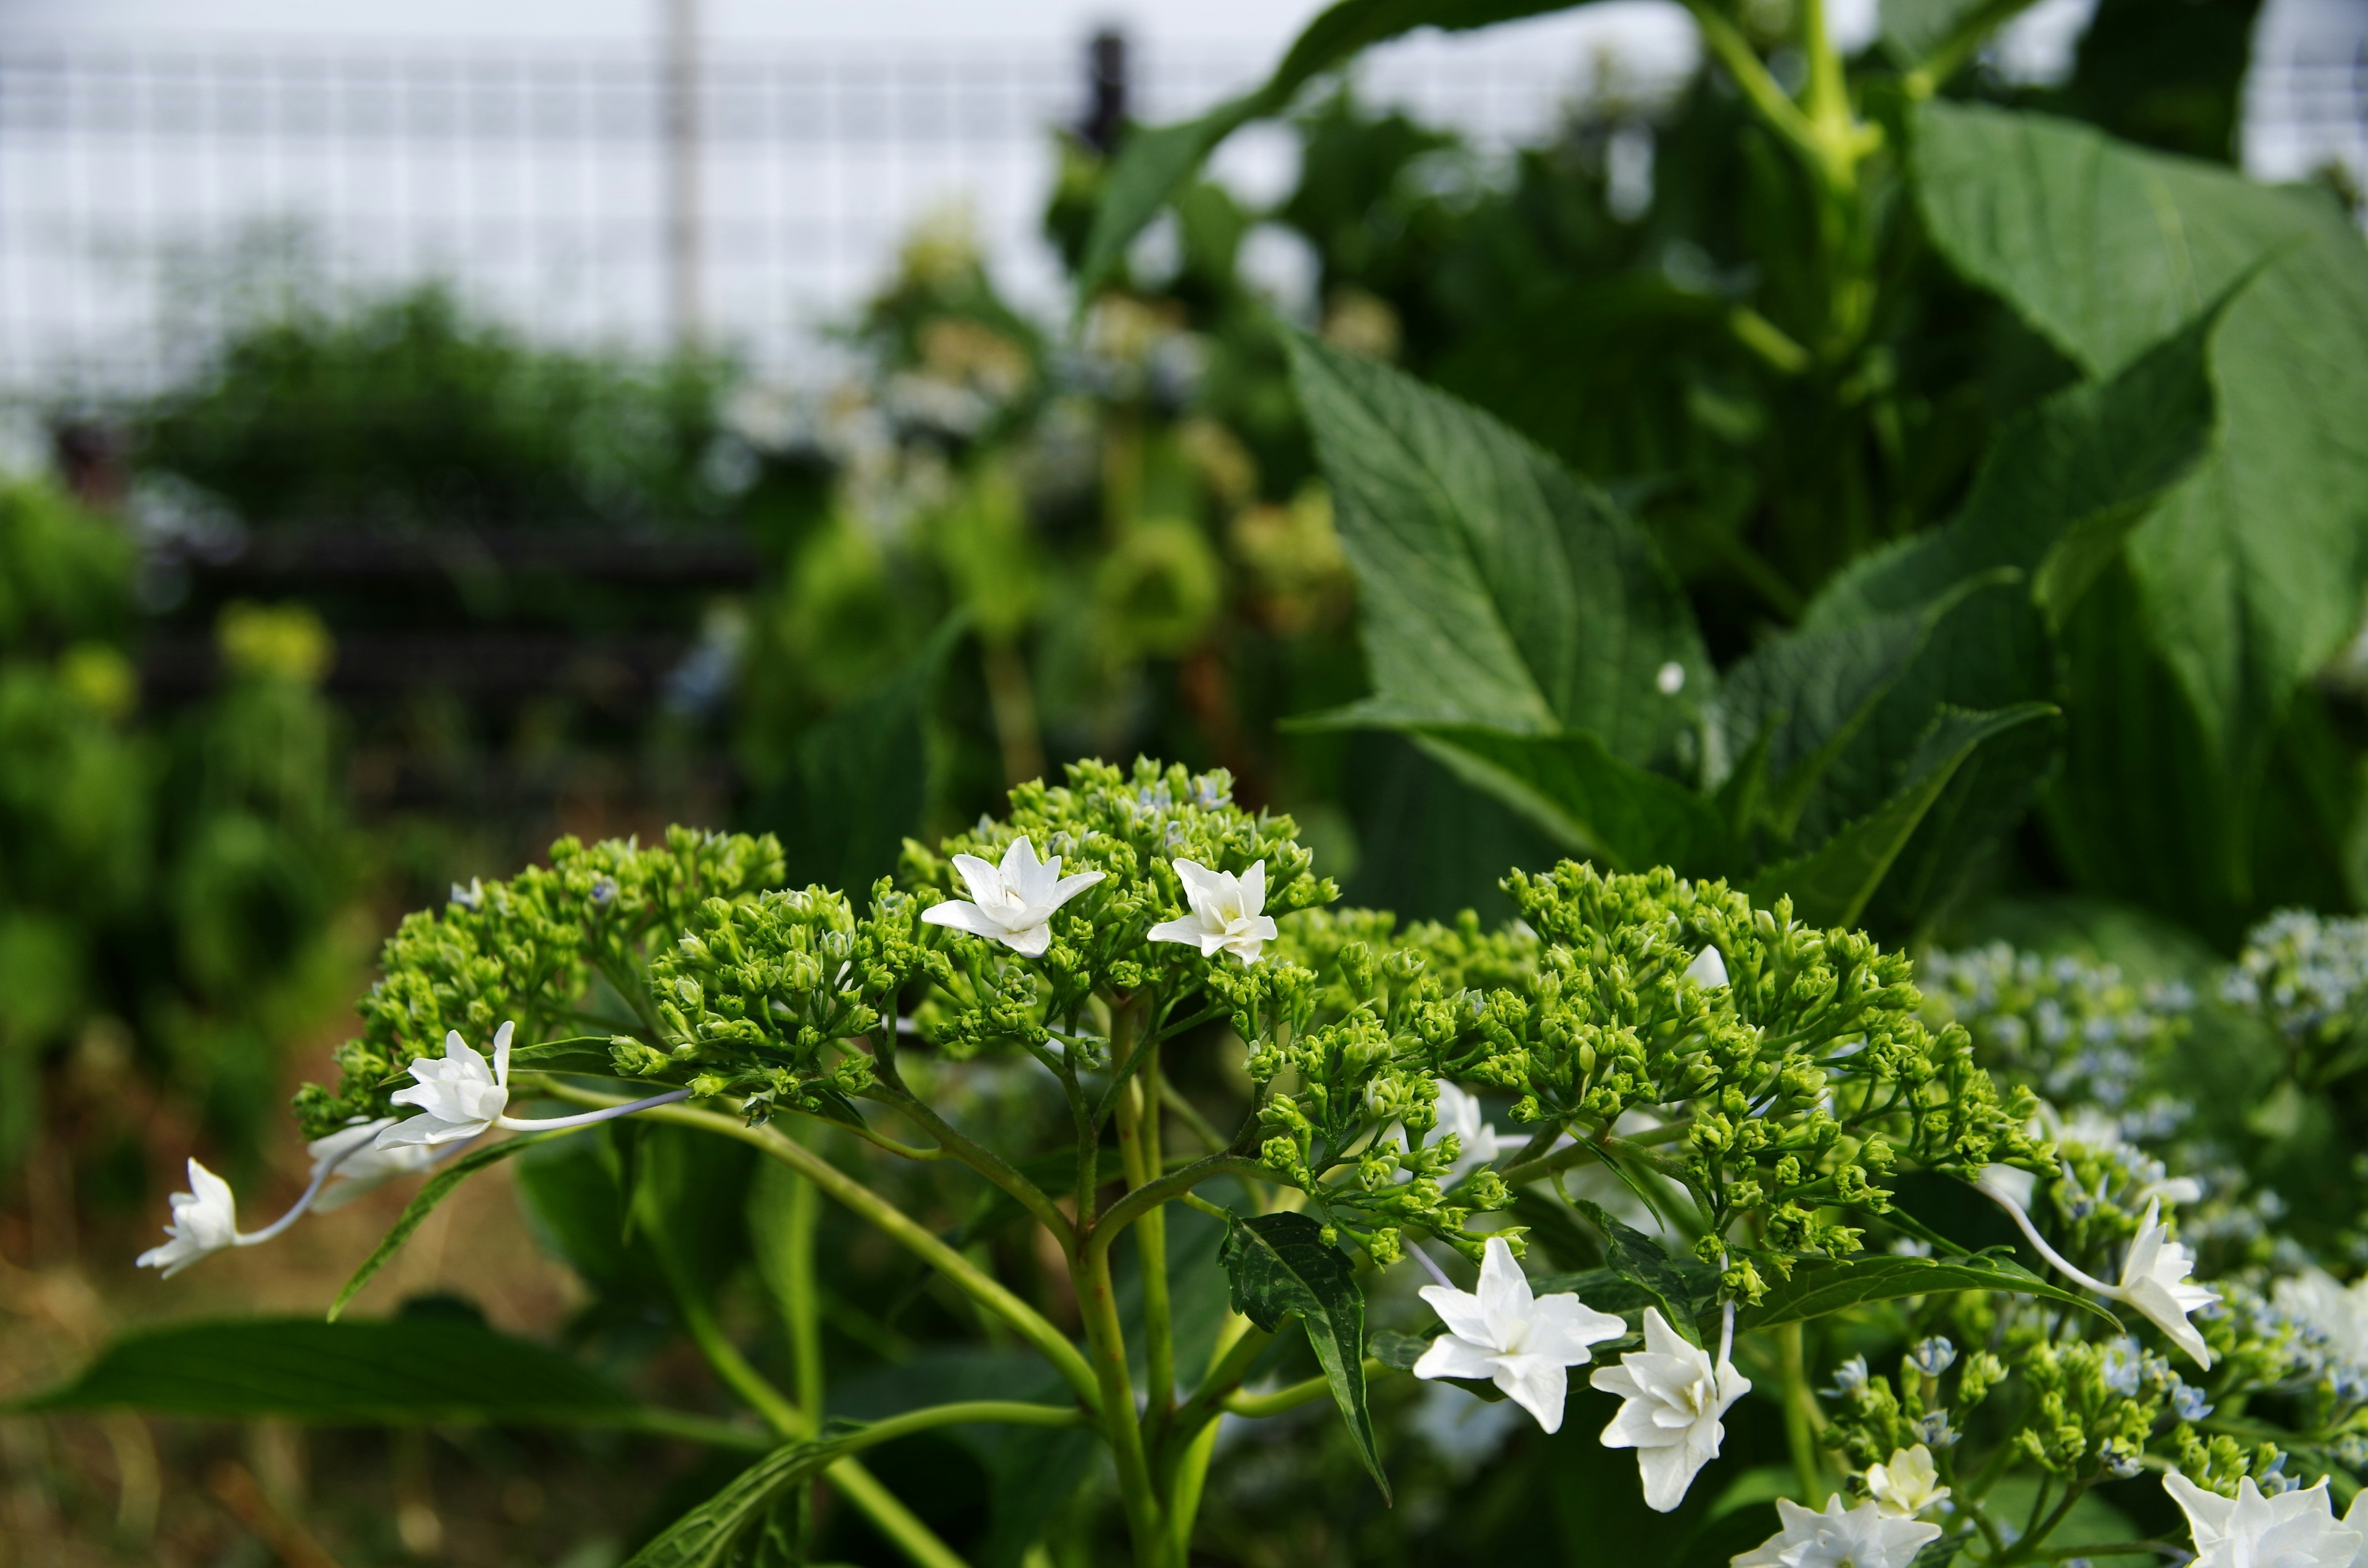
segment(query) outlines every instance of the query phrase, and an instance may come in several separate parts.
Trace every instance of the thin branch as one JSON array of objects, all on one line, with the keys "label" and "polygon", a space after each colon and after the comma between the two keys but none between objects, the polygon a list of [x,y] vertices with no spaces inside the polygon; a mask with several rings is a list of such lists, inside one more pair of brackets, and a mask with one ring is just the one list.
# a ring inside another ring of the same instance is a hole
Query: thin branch
[{"label": "thin branch", "polygon": [[[1321,1374],[1260,1395],[1235,1392],[1222,1400],[1222,1408],[1229,1414],[1250,1418],[1261,1418],[1276,1415],[1326,1396],[1331,1390],[1328,1376]],[[1369,1379],[1381,1373],[1397,1369],[1369,1356],[1363,1361],[1364,1372]]]},{"label": "thin branch", "polygon": [[1275,1174],[1247,1158],[1222,1153],[1201,1159],[1174,1173],[1133,1188],[1114,1204],[1097,1222],[1084,1243],[1087,1254],[1106,1254],[1119,1233],[1142,1216],[1163,1204],[1178,1199],[1202,1182],[1228,1174],[1276,1179]]}]

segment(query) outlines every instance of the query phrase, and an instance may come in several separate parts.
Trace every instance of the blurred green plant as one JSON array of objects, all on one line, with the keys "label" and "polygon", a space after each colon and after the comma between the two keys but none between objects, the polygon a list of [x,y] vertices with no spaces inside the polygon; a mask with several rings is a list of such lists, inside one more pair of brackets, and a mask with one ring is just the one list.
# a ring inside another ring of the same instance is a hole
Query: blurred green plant
[{"label": "blurred green plant", "polygon": [[197,1112],[243,1167],[256,1154],[256,1102],[276,1085],[296,1038],[331,1006],[353,955],[337,933],[354,868],[334,755],[334,718],[316,689],[332,651],[319,620],[302,608],[231,606],[218,627],[222,680],[209,698],[163,722],[143,722],[133,635],[135,552],[122,530],[41,486],[17,483],[0,492],[0,1166],[15,1166],[42,1124],[44,1065],[78,1051],[110,1071],[126,1052]]}]

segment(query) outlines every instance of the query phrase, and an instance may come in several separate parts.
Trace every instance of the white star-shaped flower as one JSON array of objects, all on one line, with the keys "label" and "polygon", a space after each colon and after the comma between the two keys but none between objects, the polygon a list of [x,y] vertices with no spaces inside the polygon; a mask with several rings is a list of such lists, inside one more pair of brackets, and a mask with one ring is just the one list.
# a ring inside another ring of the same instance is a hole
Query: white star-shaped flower
[{"label": "white star-shaped flower", "polygon": [[1621,1318],[1586,1306],[1575,1293],[1565,1292],[1536,1298],[1505,1240],[1495,1235],[1486,1240],[1476,1295],[1442,1285],[1425,1286],[1418,1293],[1450,1330],[1434,1340],[1412,1369],[1418,1379],[1486,1379],[1531,1413],[1548,1434],[1559,1430],[1565,1409],[1568,1367],[1590,1362],[1592,1346],[1627,1332]]},{"label": "white star-shaped flower", "polygon": [[1846,1510],[1839,1495],[1828,1498],[1823,1511],[1813,1511],[1786,1497],[1775,1501],[1782,1528],[1756,1549],[1731,1558],[1731,1568],[1907,1568],[1921,1548],[1943,1533],[1939,1526],[1886,1513],[1871,1500]]},{"label": "white star-shaped flower", "polygon": [[431,1168],[437,1155],[426,1143],[404,1143],[387,1147],[375,1146],[378,1134],[394,1124],[394,1119],[384,1118],[370,1121],[359,1121],[307,1144],[316,1173],[327,1168],[330,1177],[310,1207],[323,1213],[340,1208],[391,1180],[408,1175],[422,1174]]},{"label": "white star-shaped flower", "polygon": [[2251,1477],[2241,1479],[2237,1496],[2230,1499],[2202,1488],[2175,1471],[2165,1475],[2164,1487],[2187,1516],[2198,1555],[2192,1568],[2351,1568],[2368,1550],[2368,1524],[2357,1496],[2341,1523],[2335,1520],[2325,1478],[2312,1487],[2264,1497]]},{"label": "white star-shaped flower", "polygon": [[228,1183],[191,1157],[186,1166],[191,1191],[172,1193],[169,1201],[172,1217],[165,1228],[169,1241],[139,1256],[135,1266],[159,1267],[168,1278],[216,1252],[238,1244],[234,1195]]},{"label": "white star-shaped flower", "polygon": [[999,867],[975,856],[958,854],[952,859],[973,898],[939,903],[922,914],[923,922],[960,930],[999,942],[1030,959],[1042,956],[1051,941],[1049,917],[1069,900],[1104,878],[1099,870],[1060,877],[1061,856],[1040,863],[1030,838],[1023,835],[1008,847]]},{"label": "white star-shaped flower", "polygon": [[1647,1308],[1644,1317],[1645,1348],[1624,1354],[1620,1366],[1598,1369],[1589,1380],[1594,1388],[1620,1395],[1625,1402],[1600,1438],[1605,1448],[1637,1449],[1645,1502],[1664,1514],[1678,1507],[1699,1470],[1721,1451],[1724,1412],[1753,1386],[1725,1359],[1713,1364],[1708,1353],[1677,1335],[1656,1308]]},{"label": "white star-shaped flower", "polygon": [[2116,1297],[2145,1315],[2207,1370],[2211,1365],[2212,1356],[2202,1335],[2187,1317],[2189,1313],[2219,1299],[2217,1291],[2189,1282],[2194,1257],[2184,1245],[2169,1240],[2166,1227],[2158,1220],[2159,1199],[2149,1200],[2139,1232],[2127,1253]]},{"label": "white star-shaped flower", "polygon": [[1930,1449],[1922,1442],[1909,1449],[1896,1449],[1887,1461],[1870,1466],[1864,1476],[1873,1502],[1885,1514],[1897,1517],[1914,1517],[1950,1496],[1952,1488],[1938,1483],[1937,1470]]},{"label": "white star-shaped flower", "polygon": [[465,1042],[456,1029],[448,1033],[443,1059],[416,1058],[408,1068],[416,1083],[391,1096],[393,1104],[417,1106],[423,1113],[382,1129],[376,1134],[375,1146],[382,1150],[404,1144],[433,1145],[477,1137],[502,1119],[507,1101],[510,1050],[515,1023],[505,1022],[495,1036],[492,1063]]},{"label": "white star-shaped flower", "polygon": [[1185,890],[1191,915],[1156,925],[1147,934],[1150,940],[1197,945],[1205,958],[1221,950],[1230,952],[1245,968],[1258,961],[1263,943],[1277,937],[1276,921],[1262,914],[1267,891],[1263,859],[1240,875],[1213,871],[1189,858],[1178,858],[1172,862]]}]

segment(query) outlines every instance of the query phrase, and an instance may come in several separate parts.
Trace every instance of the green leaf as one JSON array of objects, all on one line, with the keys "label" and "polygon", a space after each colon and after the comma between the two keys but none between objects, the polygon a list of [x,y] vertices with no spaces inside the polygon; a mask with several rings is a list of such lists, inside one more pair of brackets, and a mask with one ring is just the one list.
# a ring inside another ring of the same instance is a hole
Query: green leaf
[{"label": "green leaf", "polygon": [[479,1170],[535,1145],[578,1130],[565,1129],[518,1135],[495,1145],[461,1157],[426,1182],[374,1251],[340,1290],[326,1314],[327,1321],[334,1324],[350,1302],[437,1207],[469,1176]]},{"label": "green leaf", "polygon": [[1943,710],[1907,771],[1907,782],[1877,812],[1842,828],[1822,845],[1800,858],[1759,872],[1749,885],[1754,903],[1765,903],[1781,895],[1791,894],[1797,917],[1816,926],[1853,926],[1916,830],[1960,769],[1986,742],[2034,721],[2054,717],[2058,710],[2044,703],[2029,703],[1989,714]]},{"label": "green leaf", "polygon": [[1288,1317],[1299,1317],[1360,1456],[1386,1498],[1390,1495],[1368,1409],[1363,1369],[1365,1301],[1346,1256],[1324,1240],[1320,1221],[1304,1213],[1276,1213],[1234,1219],[1228,1227],[1218,1256],[1230,1279],[1232,1306],[1267,1333],[1277,1332]]},{"label": "green leaf", "polygon": [[1437,1332],[1413,1335],[1381,1329],[1372,1334],[1367,1342],[1366,1353],[1383,1364],[1399,1370],[1410,1371],[1437,1336]]},{"label": "green leaf", "polygon": [[736,1553],[763,1535],[778,1501],[814,1478],[850,1447],[848,1437],[843,1437],[784,1446],[753,1463],[727,1486],[677,1520],[630,1559],[623,1568],[720,1568],[734,1562]]},{"label": "green leaf", "polygon": [[[1336,506],[1343,544],[1360,586],[1360,632],[1375,695],[1337,721],[1382,726],[1476,725],[1524,733],[1592,733],[1615,757],[1648,763],[1709,690],[1714,676],[1685,596],[1648,538],[1613,504],[1493,417],[1399,372],[1299,335],[1290,342],[1296,385]],[[1675,695],[1660,690],[1660,672],[1674,663],[1686,677]]]},{"label": "green leaf", "polygon": [[[1730,669],[1720,693],[1717,716],[1727,743],[1766,746],[1764,797],[1759,814],[1789,843],[1831,770],[1874,717],[1943,622],[1983,590],[2003,586],[2011,574],[1994,571],[1965,576],[1909,605],[1846,620],[1805,624],[1799,631],[1771,641]],[[1811,825],[1828,832],[1832,824],[1811,818]]]},{"label": "green leaf", "polygon": [[1699,1344],[1698,1317],[1715,1303],[1719,1280],[1717,1269],[1697,1258],[1673,1256],[1658,1240],[1624,1223],[1595,1201],[1581,1199],[1573,1204],[1604,1236],[1607,1271],[1660,1307],[1673,1329]]},{"label": "green leaf", "polygon": [[1088,297],[1114,278],[1131,243],[1223,140],[1249,120],[1283,112],[1304,84],[1371,45],[1428,25],[1452,31],[1486,27],[1501,21],[1567,8],[1573,0],[1339,0],[1309,22],[1265,84],[1188,122],[1133,130],[1126,136],[1100,198],[1079,270],[1079,297]]},{"label": "green leaf", "polygon": [[112,1343],[73,1381],[18,1404],[24,1411],[138,1410],[160,1415],[223,1419],[279,1418],[350,1424],[489,1422],[519,1425],[580,1424],[632,1426],[642,1423],[645,1408],[608,1380],[556,1350],[452,1318],[421,1316],[332,1324],[313,1318],[275,1318],[186,1324],[131,1335]]},{"label": "green leaf", "polygon": [[1423,725],[1408,730],[1429,754],[1460,777],[1511,805],[1569,851],[1600,859],[1619,870],[1638,870],[1665,864],[1689,875],[1715,875],[1728,868],[1736,847],[1724,818],[1713,801],[1677,781],[1613,756],[1595,736],[1583,733],[1537,736],[1474,726]]},{"label": "green leaf", "polygon": [[2004,297],[2039,331],[2094,374],[2113,374],[2260,268],[2209,333],[2209,354],[2220,427],[2214,450],[2131,535],[2127,555],[2151,644],[2168,662],[2192,703],[2208,753],[2238,793],[2252,787],[2294,685],[2327,659],[2354,630],[2368,561],[2368,250],[2336,203],[2317,194],[2257,187],[2224,168],[2142,151],[2078,124],[2031,114],[1936,102],[1920,107],[1914,125],[1918,201],[1934,243],[1964,275]]},{"label": "green leaf", "polygon": [[1975,1290],[2013,1292],[2078,1307],[2121,1328],[2118,1318],[2085,1295],[2055,1286],[2006,1257],[1987,1254],[1951,1258],[1891,1256],[1873,1256],[1798,1264],[1791,1279],[1772,1284],[1758,1304],[1737,1312],[1737,1332],[1818,1317],[1852,1306],[1901,1298]]},{"label": "green leaf", "polygon": [[[607,1034],[575,1037],[514,1049],[510,1061],[511,1072],[535,1072],[614,1078],[617,1071],[611,1057],[611,1044],[620,1037]],[[411,1076],[406,1069],[401,1079],[407,1082]]]}]

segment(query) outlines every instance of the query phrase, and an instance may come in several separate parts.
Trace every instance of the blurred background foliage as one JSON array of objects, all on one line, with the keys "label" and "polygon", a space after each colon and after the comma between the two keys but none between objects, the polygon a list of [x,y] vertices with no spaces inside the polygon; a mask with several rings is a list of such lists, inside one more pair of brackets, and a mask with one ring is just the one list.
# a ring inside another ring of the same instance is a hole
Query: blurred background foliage
[{"label": "blurred background foliage", "polygon": [[[1942,257],[1895,163],[1870,168],[1880,224],[1839,240],[1817,230],[1816,193],[1722,74],[1706,70],[1666,112],[1601,101],[1503,163],[1341,86],[1297,113],[1298,180],[1269,207],[1194,180],[1068,332],[1004,301],[957,214],[916,233],[867,308],[837,333],[840,374],[794,390],[756,381],[721,347],[654,363],[529,344],[433,281],[385,299],[275,292],[153,398],[60,415],[59,473],[0,492],[0,1172],[47,1164],[127,1259],[191,1138],[232,1173],[264,1161],[294,1051],[319,1049],[394,915],[532,858],[556,835],[652,832],[671,819],[780,833],[795,876],[856,887],[890,869],[899,840],[962,824],[1063,758],[1148,755],[1232,769],[1243,802],[1289,812],[1351,899],[1415,918],[1506,914],[1495,878],[1560,853],[1539,827],[1394,735],[1291,727],[1367,694],[1353,585],[1265,287],[1244,256],[1282,238],[1311,267],[1302,325],[1490,411],[1623,504],[1658,542],[1721,666],[1782,635],[1847,564],[1952,515],[1998,432],[2089,370]],[[2271,908],[2357,909],[2368,890],[2361,793],[2368,663],[2341,654],[2294,691],[2238,789],[2161,765],[2201,744],[2175,670],[2135,628],[2138,585],[2114,565],[2063,630],[2059,658],[2073,740],[2040,783],[2040,806],[1959,879],[1869,914],[1886,941],[1991,937],[2199,972]],[[1220,1465],[1207,1536],[1242,1564],[1582,1561],[1614,1539],[1639,1562],[1714,1561],[1748,1543],[1675,1540],[1579,1429],[1549,1438],[1442,1390],[1380,1388],[1401,1502],[1373,1511],[1352,1449],[1321,1408],[1260,1431],[1259,1463]],[[2254,6],[2240,0],[2104,0],[2064,85],[2017,90],[1975,72],[1952,92],[2067,116],[2164,152],[2227,164]],[[604,1363],[692,1377],[620,1222],[532,1158],[517,1179],[533,1234],[575,1273],[573,1336]],[[833,1212],[825,1285],[833,1364],[871,1369],[881,1409],[976,1325]],[[986,1528],[998,1457],[946,1439],[883,1454],[885,1478],[952,1535]],[[427,1467],[557,1557],[567,1524],[464,1479],[529,1461],[473,1437],[397,1455],[404,1488]],[[1106,150],[1067,135],[1046,232],[1078,266],[1111,169]],[[1898,29],[1949,8],[1907,6],[1853,71],[1867,110],[1903,142]],[[704,1471],[603,1500],[620,1543],[706,1489]],[[984,1249],[1019,1234],[952,1189],[899,1194]],[[1782,1438],[1739,1419],[1729,1439],[1739,1510]],[[438,1537],[357,1523],[357,1561],[394,1561]],[[2138,689],[2174,739],[2081,718]],[[1052,1114],[973,1066],[978,1116]],[[757,1204],[783,1200],[739,1162],[700,1178]],[[642,1158],[608,1133],[554,1147],[551,1161]],[[1791,7],[1748,6],[1741,22],[1763,49],[1782,43]],[[890,1559],[846,1517],[829,1547],[851,1562]],[[565,1438],[531,1465],[563,1476],[592,1441]],[[1550,1267],[1585,1267],[1586,1246],[1538,1233]],[[739,1281],[739,1320],[770,1311],[756,1280]]]}]

